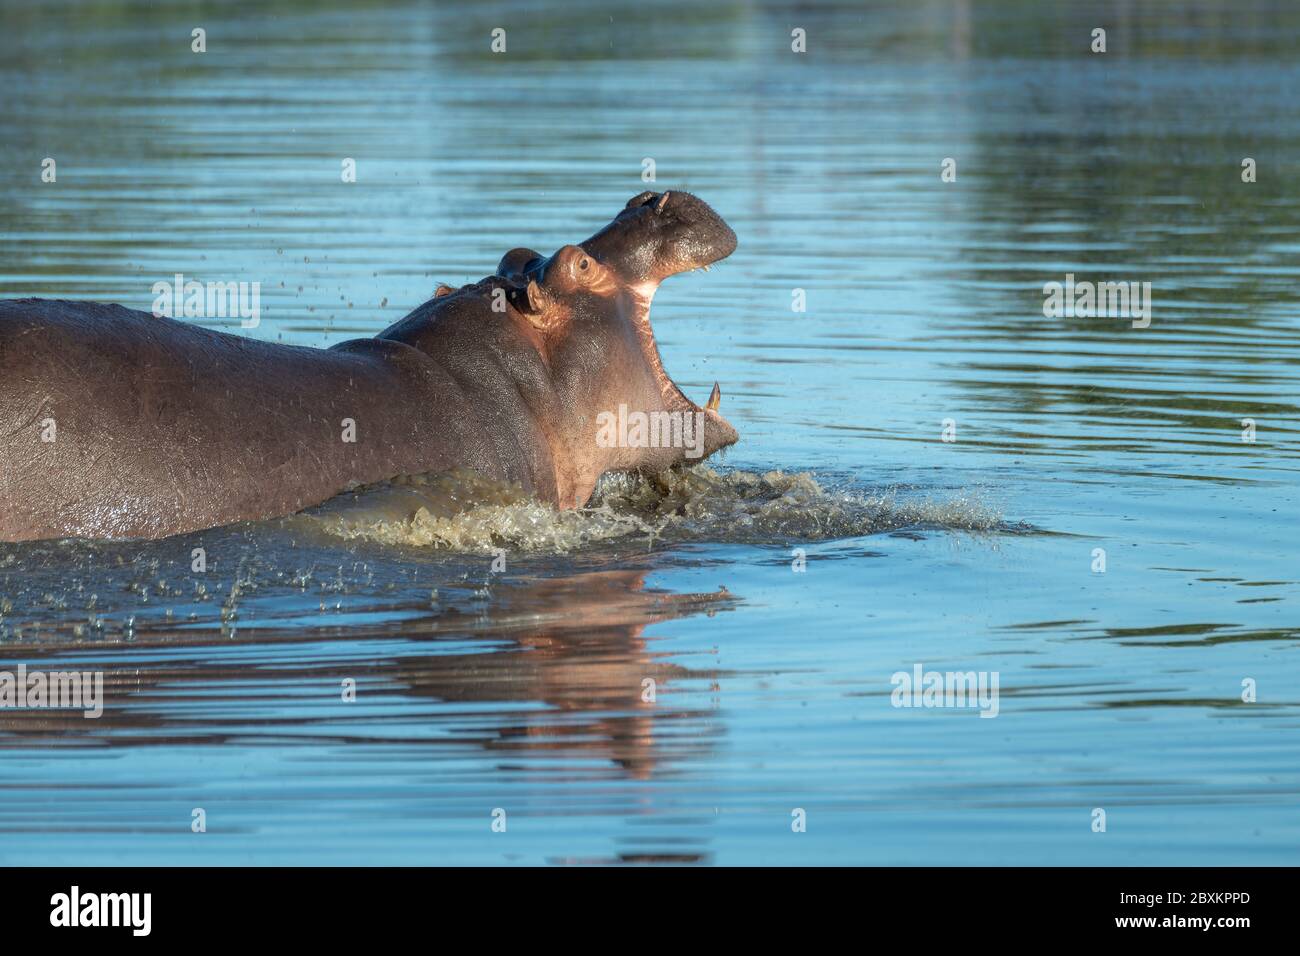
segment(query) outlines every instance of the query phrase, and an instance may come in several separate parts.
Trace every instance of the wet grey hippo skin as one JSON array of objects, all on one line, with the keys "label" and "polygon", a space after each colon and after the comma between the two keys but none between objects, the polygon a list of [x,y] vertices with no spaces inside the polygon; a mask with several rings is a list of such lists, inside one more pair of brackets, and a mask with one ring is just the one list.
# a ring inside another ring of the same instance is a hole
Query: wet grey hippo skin
[{"label": "wet grey hippo skin", "polygon": [[[566,246],[548,259],[522,248],[506,255],[496,275],[455,291],[442,286],[435,297],[377,336],[318,349],[261,342],[113,305],[34,299],[0,301],[0,539],[160,537],[234,522],[282,516],[319,503],[352,486],[407,474],[469,468],[488,478],[514,482],[559,507],[582,506],[605,470],[660,470],[688,457],[684,448],[604,447],[596,440],[596,416],[619,409],[702,413],[704,455],[737,441],[737,434],[717,412],[717,393],[704,409],[687,399],[663,371],[648,317],[650,301],[663,278],[720,260],[735,250],[735,234],[705,203],[684,192],[639,195],[606,227],[579,246]],[[345,418],[353,423],[354,441],[345,441]]]}]

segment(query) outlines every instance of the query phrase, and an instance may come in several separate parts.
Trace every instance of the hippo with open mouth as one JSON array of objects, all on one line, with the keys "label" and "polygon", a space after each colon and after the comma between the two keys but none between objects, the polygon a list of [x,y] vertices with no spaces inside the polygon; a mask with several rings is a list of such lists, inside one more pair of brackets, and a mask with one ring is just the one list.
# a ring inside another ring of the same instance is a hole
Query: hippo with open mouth
[{"label": "hippo with open mouth", "polygon": [[0,300],[0,541],[57,538],[156,538],[240,521],[276,518],[310,507],[353,487],[404,475],[461,469],[511,484],[561,508],[582,507],[607,471],[655,471],[702,458],[739,440],[736,432],[718,413],[718,388],[703,408],[686,398],[663,368],[649,320],[650,301],[663,278],[725,259],[737,246],[734,232],[706,203],[684,192],[646,193],[632,199],[613,221],[579,246],[565,246],[548,258],[523,248],[507,253],[494,276],[456,290],[441,286],[433,298],[375,337],[318,349],[257,341],[113,305],[37,299]]}]

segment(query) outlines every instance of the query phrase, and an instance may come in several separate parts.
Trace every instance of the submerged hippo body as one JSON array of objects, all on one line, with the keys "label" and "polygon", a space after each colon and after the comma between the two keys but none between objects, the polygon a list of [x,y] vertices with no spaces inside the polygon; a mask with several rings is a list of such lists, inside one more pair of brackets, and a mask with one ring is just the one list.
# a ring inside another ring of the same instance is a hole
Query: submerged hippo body
[{"label": "submerged hippo body", "polygon": [[671,411],[698,416],[704,430],[695,450],[707,455],[738,438],[716,411],[716,394],[706,410],[687,399],[663,371],[648,320],[650,298],[662,278],[724,258],[735,248],[735,235],[704,203],[685,193],[636,196],[612,223],[580,246],[566,246],[548,259],[524,249],[508,253],[495,276],[457,290],[447,289],[377,336],[318,350],[257,341],[112,305],[32,299],[0,301],[0,539],[160,537],[234,522],[278,517],[315,505],[351,487],[407,474],[462,469],[512,483],[562,508],[585,505],[600,475],[609,470],[661,470],[687,458],[691,448],[625,447],[597,441],[597,419],[623,406],[649,414]]}]

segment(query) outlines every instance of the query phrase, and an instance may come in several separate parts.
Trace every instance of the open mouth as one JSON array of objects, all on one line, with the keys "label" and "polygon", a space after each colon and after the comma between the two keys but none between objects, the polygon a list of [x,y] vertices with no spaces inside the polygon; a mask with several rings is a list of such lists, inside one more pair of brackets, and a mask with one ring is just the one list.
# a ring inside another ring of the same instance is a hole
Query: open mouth
[{"label": "open mouth", "polygon": [[[669,375],[664,367],[650,320],[650,309],[655,290],[651,289],[643,293],[634,293],[634,307],[633,322],[641,342],[642,348],[655,376],[667,408],[685,411],[704,413],[714,426],[712,430],[716,444],[710,451],[733,444],[740,439],[735,429],[720,413],[721,387],[716,381],[708,398],[703,405],[692,401]],[[695,267],[707,270],[709,266]]]},{"label": "open mouth", "polygon": [[707,203],[685,191],[666,191],[661,194],[646,192],[632,198],[615,220],[580,245],[582,249],[624,277],[632,300],[632,318],[644,355],[655,375],[666,409],[705,414],[708,453],[736,442],[740,436],[720,413],[721,389],[716,383],[703,405],[688,398],[665,370],[649,318],[651,304],[661,282],[672,275],[692,271],[709,271],[714,264],[730,256],[738,244],[734,231]]}]

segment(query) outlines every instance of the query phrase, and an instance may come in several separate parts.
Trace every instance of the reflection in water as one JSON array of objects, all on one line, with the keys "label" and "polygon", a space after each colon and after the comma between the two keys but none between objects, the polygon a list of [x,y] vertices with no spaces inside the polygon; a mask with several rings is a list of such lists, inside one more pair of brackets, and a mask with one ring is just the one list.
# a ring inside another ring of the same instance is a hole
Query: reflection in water
[{"label": "reflection in water", "polygon": [[710,751],[711,722],[704,713],[673,707],[673,680],[716,681],[723,675],[715,670],[693,670],[655,657],[641,631],[648,622],[731,608],[732,599],[728,593],[684,595],[649,594],[643,590],[645,572],[615,571],[536,581],[517,596],[531,617],[550,619],[544,626],[506,632],[515,646],[481,653],[449,655],[426,661],[401,659],[385,677],[407,686],[411,694],[447,701],[538,701],[548,710],[520,723],[492,727],[483,745],[498,751],[547,750],[571,757],[609,760],[631,776],[646,780],[657,770],[664,743],[656,739],[656,726],[672,726],[674,754],[700,756]]},{"label": "reflection in water", "polygon": [[[271,735],[292,725],[297,739],[342,740],[332,723],[348,721],[340,689],[345,678],[355,680],[358,696],[395,693],[445,704],[464,702],[500,705],[474,711],[482,721],[481,734],[451,738],[493,749],[553,749],[614,762],[635,777],[649,777],[659,759],[653,722],[668,721],[686,731],[702,714],[672,708],[673,680],[718,680],[718,670],[691,670],[654,656],[642,631],[650,623],[731,609],[736,603],[730,593],[674,594],[645,590],[646,571],[595,571],[570,578],[538,578],[505,584],[490,605],[479,606],[471,593],[437,613],[385,624],[371,636],[382,640],[386,656],[366,661],[336,661],[329,628],[266,628],[243,638],[237,659],[215,651],[230,645],[231,632],[218,629],[177,631],[155,626],[124,639],[98,641],[91,659],[80,641],[43,641],[11,659],[34,670],[55,671],[103,667],[108,708],[96,722],[62,711],[0,711],[4,747],[27,748],[37,745],[117,745],[222,743],[234,736]],[[267,717],[254,702],[275,700],[288,686],[315,688],[321,699],[342,706],[335,718]],[[284,666],[267,665],[285,643],[314,645],[322,656],[286,651]],[[202,698],[207,714],[169,708],[176,697]],[[687,754],[709,742],[680,739],[672,747]],[[220,721],[220,733],[200,735],[194,722]],[[253,712],[242,720],[233,712],[250,704]],[[383,740],[382,731],[358,739]],[[541,704],[520,711],[510,704]],[[129,657],[129,665],[117,666],[116,657]]]},{"label": "reflection in water", "polygon": [[[461,725],[447,738],[430,726],[430,741],[478,746],[505,753],[535,749],[561,752],[572,758],[608,761],[634,778],[649,778],[665,749],[656,739],[656,722],[670,722],[674,729],[673,753],[696,754],[709,748],[710,723],[704,713],[673,707],[673,681],[717,681],[717,669],[695,670],[658,658],[642,632],[649,623],[733,608],[735,600],[729,593],[675,594],[645,590],[645,570],[610,570],[569,577],[513,580],[479,610],[471,594],[438,613],[387,625],[370,636],[387,655],[367,661],[349,653],[338,660],[330,628],[260,629],[241,638],[237,656],[226,652],[234,635],[222,628],[178,631],[156,626],[123,639],[97,642],[91,655],[81,642],[42,641],[9,658],[33,671],[104,670],[106,711],[97,721],[69,712],[0,711],[0,747],[207,744],[291,733],[297,741],[383,742],[383,723],[354,730],[341,682],[354,680],[357,697],[400,695],[399,710],[423,712],[435,722],[445,714],[464,716],[453,704],[495,705],[474,708],[473,730]],[[224,713],[219,732],[204,732],[194,724],[188,699],[202,697],[210,720]],[[304,703],[318,695],[312,716],[282,711],[285,692]],[[276,649],[287,642],[310,645],[311,651]]]},{"label": "reflection in water", "polygon": [[[160,625],[95,643],[53,640],[10,650],[3,667],[13,669],[21,662],[31,671],[101,670],[105,676],[104,714],[95,721],[67,711],[0,711],[0,756],[12,769],[36,751],[71,753],[102,748],[183,748],[186,761],[202,766],[207,747],[249,749],[291,742],[300,749],[345,747],[400,754],[403,764],[456,771],[467,750],[481,751],[503,772],[534,765],[552,783],[612,780],[647,781],[688,760],[711,759],[721,728],[709,708],[677,701],[683,684],[720,694],[723,670],[679,665],[657,652],[643,630],[648,624],[733,609],[737,601],[727,592],[676,594],[645,588],[646,570],[603,570],[567,577],[520,578],[504,584],[487,604],[477,590],[446,594],[440,611],[368,628],[278,627],[237,632],[217,627],[176,631]],[[111,811],[86,815],[81,792],[53,791],[42,801],[42,833],[113,833],[132,823]],[[682,839],[645,836],[638,850],[618,853],[606,862],[699,862],[710,858],[707,849],[683,850]],[[0,833],[29,832],[31,808],[13,814],[0,809]],[[0,796],[42,790],[40,781],[0,781]],[[167,828],[164,815],[137,812],[139,833]],[[149,779],[120,784],[147,795]]]}]

